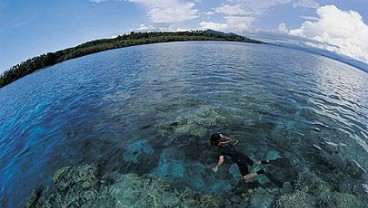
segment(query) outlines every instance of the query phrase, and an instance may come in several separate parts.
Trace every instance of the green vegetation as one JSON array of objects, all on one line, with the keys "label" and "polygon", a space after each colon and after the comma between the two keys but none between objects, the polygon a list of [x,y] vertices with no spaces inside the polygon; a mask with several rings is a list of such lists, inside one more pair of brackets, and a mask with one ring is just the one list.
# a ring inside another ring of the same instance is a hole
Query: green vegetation
[{"label": "green vegetation", "polygon": [[127,47],[137,45],[162,42],[181,41],[209,40],[224,41],[236,41],[241,42],[262,43],[259,41],[250,39],[245,37],[230,33],[230,34],[223,33],[210,30],[204,31],[169,32],[155,32],[139,33],[131,32],[130,34],[122,35],[112,39],[100,39],[84,43],[75,47],[45,54],[32,58],[12,67],[3,73],[0,77],[0,88],[16,80],[40,69],[71,59],[102,51],[119,48]]}]

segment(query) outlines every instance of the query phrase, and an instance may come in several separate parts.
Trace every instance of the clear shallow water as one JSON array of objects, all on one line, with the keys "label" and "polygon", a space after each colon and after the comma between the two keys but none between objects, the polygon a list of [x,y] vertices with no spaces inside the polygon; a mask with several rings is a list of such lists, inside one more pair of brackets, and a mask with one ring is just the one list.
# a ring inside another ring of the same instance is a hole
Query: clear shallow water
[{"label": "clear shallow water", "polygon": [[[62,63],[30,75],[0,90],[0,149],[1,207],[24,205],[32,188],[49,183],[55,170],[66,165],[97,162],[107,171],[129,172],[172,180],[179,187],[188,187],[201,192],[215,194],[231,193],[231,186],[235,184],[238,173],[230,163],[223,166],[226,171],[214,175],[209,169],[215,165],[217,158],[208,145],[208,137],[212,132],[221,131],[239,140],[238,149],[249,154],[253,160],[281,156],[288,157],[299,170],[306,169],[316,174],[337,190],[342,190],[340,183],[342,179],[355,186],[343,191],[361,194],[367,181],[366,170],[368,166],[368,75],[360,70],[333,60],[303,52],[272,46],[223,42],[182,42],[146,45],[109,51],[88,56]],[[340,160],[352,161],[362,174],[342,177],[336,175],[347,170],[345,166],[338,167]],[[333,167],[327,160],[336,158],[337,167]],[[333,156],[337,150],[338,159]]]}]

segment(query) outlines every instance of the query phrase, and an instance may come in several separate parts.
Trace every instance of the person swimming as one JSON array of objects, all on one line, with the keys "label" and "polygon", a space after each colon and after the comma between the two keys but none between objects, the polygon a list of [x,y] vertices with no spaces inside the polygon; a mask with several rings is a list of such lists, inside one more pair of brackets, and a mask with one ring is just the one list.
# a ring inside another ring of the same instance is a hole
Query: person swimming
[{"label": "person swimming", "polygon": [[262,169],[254,173],[250,173],[249,170],[248,166],[254,167],[263,164],[269,164],[269,161],[263,160],[265,161],[255,161],[255,162],[249,158],[249,156],[236,150],[233,144],[232,145],[233,141],[235,144],[239,141],[233,139],[229,137],[224,136],[222,133],[216,133],[211,135],[210,140],[211,145],[217,147],[217,149],[219,153],[219,158],[218,162],[216,166],[212,168],[213,172],[218,172],[219,167],[224,163],[225,157],[226,157],[230,158],[233,162],[237,164],[242,175],[243,179],[248,180],[252,179],[258,176],[258,175],[265,174],[267,170],[263,169]]}]

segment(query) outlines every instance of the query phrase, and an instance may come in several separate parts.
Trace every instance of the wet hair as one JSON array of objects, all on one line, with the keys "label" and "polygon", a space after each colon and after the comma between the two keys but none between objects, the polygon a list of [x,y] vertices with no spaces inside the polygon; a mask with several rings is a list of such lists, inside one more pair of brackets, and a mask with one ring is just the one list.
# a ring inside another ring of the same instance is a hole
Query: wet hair
[{"label": "wet hair", "polygon": [[211,135],[210,142],[211,146],[217,146],[220,141],[221,137],[220,134],[222,133],[215,133]]}]

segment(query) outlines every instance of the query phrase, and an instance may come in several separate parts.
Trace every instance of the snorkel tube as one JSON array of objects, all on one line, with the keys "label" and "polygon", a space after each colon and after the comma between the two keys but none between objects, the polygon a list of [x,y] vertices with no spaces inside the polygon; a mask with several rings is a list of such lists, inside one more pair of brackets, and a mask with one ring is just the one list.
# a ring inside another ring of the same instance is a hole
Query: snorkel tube
[{"label": "snorkel tube", "polygon": [[[222,136],[224,135],[220,132],[216,133],[215,133],[211,135],[210,142],[211,146],[221,146],[225,144],[231,143],[232,142],[236,142],[232,145],[234,145],[238,144],[239,141],[238,140],[234,140],[228,137]],[[224,139],[226,140],[221,140]]]}]

